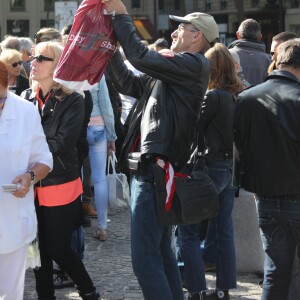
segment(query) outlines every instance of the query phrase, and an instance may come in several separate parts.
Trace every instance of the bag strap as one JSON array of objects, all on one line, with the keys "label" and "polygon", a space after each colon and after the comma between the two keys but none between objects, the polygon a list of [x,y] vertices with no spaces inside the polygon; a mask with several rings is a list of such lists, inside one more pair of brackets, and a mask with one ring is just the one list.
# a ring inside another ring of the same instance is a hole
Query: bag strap
[{"label": "bag strap", "polygon": [[108,158],[107,169],[106,174],[110,174],[110,168],[111,166],[112,174],[116,174],[116,166],[117,160],[114,150],[111,155],[108,156]]}]

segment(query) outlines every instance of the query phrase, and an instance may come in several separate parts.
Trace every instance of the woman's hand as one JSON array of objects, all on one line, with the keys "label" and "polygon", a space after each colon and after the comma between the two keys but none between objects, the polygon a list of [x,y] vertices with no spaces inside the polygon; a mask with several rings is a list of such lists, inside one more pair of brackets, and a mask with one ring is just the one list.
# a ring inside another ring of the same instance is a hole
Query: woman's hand
[{"label": "woman's hand", "polygon": [[109,14],[114,12],[116,14],[128,14],[127,10],[125,6],[122,1],[118,0],[101,0],[101,3],[105,4],[105,8]]},{"label": "woman's hand", "polygon": [[109,141],[107,143],[107,151],[108,155],[112,155],[112,152],[115,152],[115,142]]},{"label": "woman's hand", "polygon": [[15,197],[21,198],[25,197],[29,190],[31,183],[31,176],[29,173],[25,173],[15,177],[15,179],[11,182],[15,184],[18,183],[19,183],[21,187],[16,191],[12,193]]}]

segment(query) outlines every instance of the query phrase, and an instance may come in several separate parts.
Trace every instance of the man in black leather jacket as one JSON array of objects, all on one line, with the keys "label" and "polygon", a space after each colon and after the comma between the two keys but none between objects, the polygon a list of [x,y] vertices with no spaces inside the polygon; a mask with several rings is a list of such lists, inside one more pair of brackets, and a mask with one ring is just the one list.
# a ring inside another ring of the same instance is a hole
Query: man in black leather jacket
[{"label": "man in black leather jacket", "polygon": [[300,234],[300,129],[300,39],[295,39],[285,42],[279,46],[277,61],[277,69],[269,75],[264,83],[244,91],[239,95],[234,116],[234,136],[237,149],[239,153],[242,168],[241,179],[241,186],[251,192],[255,193],[257,204],[257,211],[265,252],[264,275],[262,300],[281,300],[288,299],[289,285],[296,247],[299,258]]},{"label": "man in black leather jacket", "polygon": [[155,51],[150,51],[137,37],[135,28],[123,3],[119,0],[102,0],[108,12],[114,12],[113,25],[118,39],[124,50],[126,57],[134,67],[145,74],[138,77],[126,68],[118,51],[110,61],[108,71],[111,79],[119,92],[139,99],[131,115],[131,119],[120,159],[123,167],[129,153],[138,150],[141,154],[142,173],[139,169],[131,178],[132,242],[132,257],[133,269],[141,287],[146,300],[182,300],[183,296],[177,264],[171,247],[170,228],[160,225],[157,214],[153,167],[156,157],[160,157],[170,162],[175,170],[181,170],[188,160],[193,150],[201,104],[207,88],[210,69],[209,63],[203,54],[215,43],[219,35],[217,25],[212,16],[200,13],[194,13],[183,17],[169,16],[176,25],[176,29],[171,36],[173,41],[171,48],[159,53]]}]

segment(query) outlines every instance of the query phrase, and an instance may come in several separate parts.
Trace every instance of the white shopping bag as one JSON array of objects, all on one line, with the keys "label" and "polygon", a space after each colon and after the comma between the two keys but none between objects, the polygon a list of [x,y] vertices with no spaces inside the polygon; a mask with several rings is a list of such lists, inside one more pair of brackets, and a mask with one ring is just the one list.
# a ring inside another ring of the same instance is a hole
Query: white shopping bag
[{"label": "white shopping bag", "polygon": [[[108,157],[107,172],[108,195],[109,199],[108,204],[110,208],[130,207],[130,194],[129,187],[126,174],[120,173],[116,173],[116,166],[117,160],[114,152]],[[112,170],[112,173],[110,174],[110,170]]]}]

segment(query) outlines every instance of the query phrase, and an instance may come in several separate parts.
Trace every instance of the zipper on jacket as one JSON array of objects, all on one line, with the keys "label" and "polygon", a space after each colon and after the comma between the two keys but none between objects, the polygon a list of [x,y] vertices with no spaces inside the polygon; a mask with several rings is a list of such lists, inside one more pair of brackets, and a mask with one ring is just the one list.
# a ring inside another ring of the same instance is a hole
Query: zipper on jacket
[{"label": "zipper on jacket", "polygon": [[59,156],[58,155],[56,156],[59,161],[64,169],[66,170],[66,168]]}]

